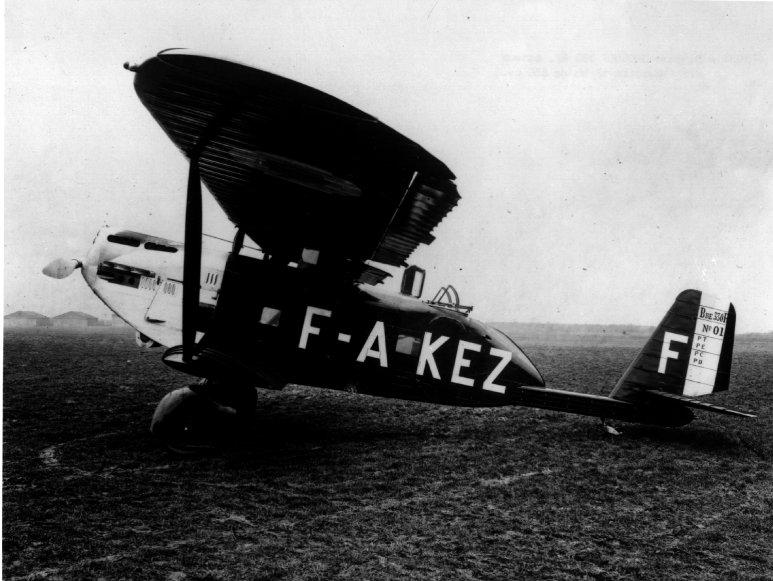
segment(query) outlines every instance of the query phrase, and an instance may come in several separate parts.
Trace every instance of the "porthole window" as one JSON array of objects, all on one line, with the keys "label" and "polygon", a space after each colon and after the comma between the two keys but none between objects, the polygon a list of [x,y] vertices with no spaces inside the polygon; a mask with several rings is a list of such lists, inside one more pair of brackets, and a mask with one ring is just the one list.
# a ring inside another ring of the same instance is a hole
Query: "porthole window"
[{"label": "porthole window", "polygon": [[411,355],[417,354],[419,350],[419,339],[408,335],[399,334],[397,342],[396,349],[397,353],[402,353],[406,354]]},{"label": "porthole window", "polygon": [[270,307],[264,307],[261,313],[260,322],[261,324],[276,327],[278,328],[281,311],[277,309]]},{"label": "porthole window", "polygon": [[313,249],[304,248],[302,252],[302,259],[303,263],[310,264],[317,264],[319,257],[319,250]]},{"label": "porthole window", "polygon": [[140,247],[140,240],[127,236],[112,234],[107,236],[107,241],[114,243],[134,247]]}]

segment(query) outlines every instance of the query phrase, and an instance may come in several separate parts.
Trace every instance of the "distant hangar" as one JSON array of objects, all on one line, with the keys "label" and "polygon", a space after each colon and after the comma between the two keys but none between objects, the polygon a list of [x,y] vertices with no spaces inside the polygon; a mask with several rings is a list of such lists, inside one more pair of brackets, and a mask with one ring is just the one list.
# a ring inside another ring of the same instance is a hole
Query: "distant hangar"
[{"label": "distant hangar", "polygon": [[16,328],[34,328],[43,327],[66,328],[111,327],[122,327],[127,325],[119,317],[112,315],[106,319],[102,319],[84,312],[76,311],[69,311],[53,317],[49,317],[33,311],[20,310],[4,316],[4,325],[5,329]]},{"label": "distant hangar", "polygon": [[81,328],[97,326],[105,326],[97,317],[78,311],[69,311],[67,312],[56,316],[51,319],[52,323],[55,328]]},{"label": "distant hangar", "polygon": [[33,311],[17,311],[4,316],[4,324],[5,328],[21,328],[44,327],[49,327],[52,325],[49,317]]}]

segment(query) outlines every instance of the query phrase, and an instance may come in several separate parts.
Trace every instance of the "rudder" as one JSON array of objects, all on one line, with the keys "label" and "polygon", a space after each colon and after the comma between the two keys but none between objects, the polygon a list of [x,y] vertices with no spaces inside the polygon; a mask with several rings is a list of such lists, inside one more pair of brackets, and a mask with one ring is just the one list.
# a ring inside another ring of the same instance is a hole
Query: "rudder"
[{"label": "rudder", "polygon": [[699,396],[728,389],[735,327],[735,310],[732,304],[697,290],[686,290],[681,292],[655,331],[611,392],[610,397],[620,400],[629,401],[639,399],[643,391],[658,391],[680,396]]}]

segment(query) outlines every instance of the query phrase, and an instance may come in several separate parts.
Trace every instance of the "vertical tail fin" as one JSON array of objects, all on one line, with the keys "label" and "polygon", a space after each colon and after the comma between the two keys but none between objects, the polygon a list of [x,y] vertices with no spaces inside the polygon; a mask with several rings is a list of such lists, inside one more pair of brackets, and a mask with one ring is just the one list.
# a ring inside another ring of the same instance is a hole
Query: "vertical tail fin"
[{"label": "vertical tail fin", "polygon": [[627,401],[638,399],[644,391],[653,390],[679,396],[699,396],[728,389],[735,327],[735,310],[732,304],[697,290],[684,290],[678,297],[653,334],[611,392],[610,398]]}]

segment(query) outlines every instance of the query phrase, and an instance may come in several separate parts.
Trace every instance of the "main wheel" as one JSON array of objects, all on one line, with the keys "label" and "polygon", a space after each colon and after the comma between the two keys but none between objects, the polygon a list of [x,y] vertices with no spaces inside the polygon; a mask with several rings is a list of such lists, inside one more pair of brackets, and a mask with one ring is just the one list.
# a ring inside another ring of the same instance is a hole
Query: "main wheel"
[{"label": "main wheel", "polygon": [[237,436],[253,419],[257,402],[257,395],[254,387],[206,380],[197,384],[174,390],[162,398],[155,411],[151,422],[150,431],[165,442],[171,450],[182,453],[198,453],[215,449],[220,445]]}]

